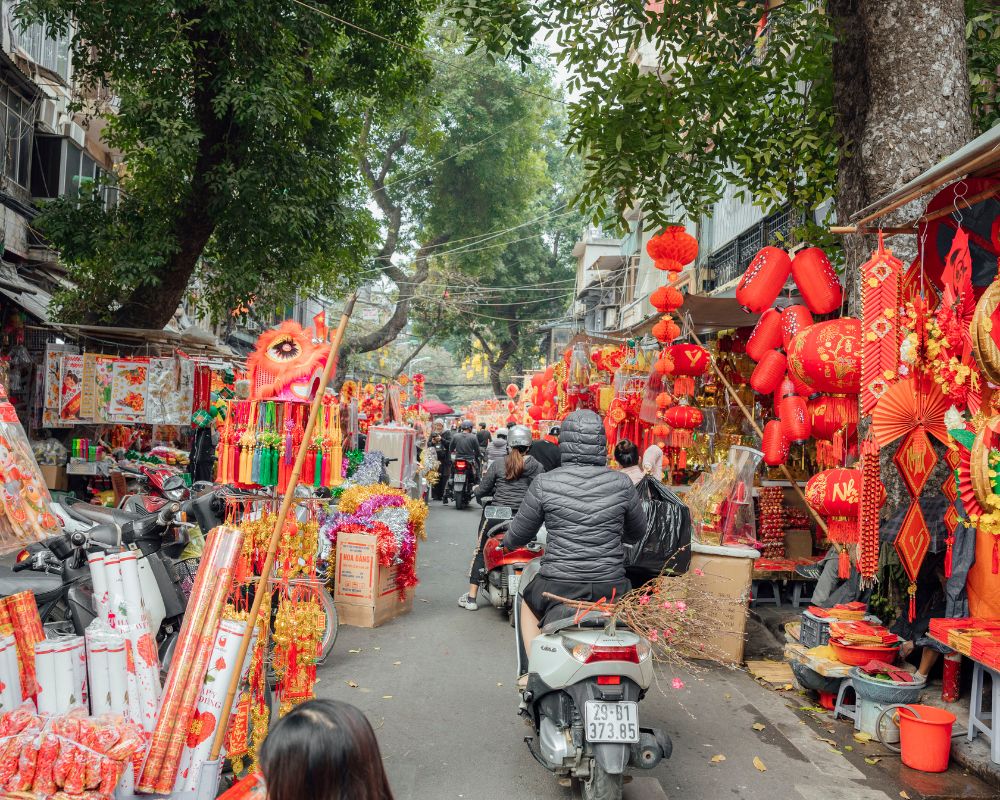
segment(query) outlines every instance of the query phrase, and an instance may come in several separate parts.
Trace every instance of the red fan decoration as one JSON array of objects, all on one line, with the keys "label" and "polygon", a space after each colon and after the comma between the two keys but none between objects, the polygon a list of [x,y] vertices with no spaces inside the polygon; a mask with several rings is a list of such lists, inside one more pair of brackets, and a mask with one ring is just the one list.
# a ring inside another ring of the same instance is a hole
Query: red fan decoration
[{"label": "red fan decoration", "polygon": [[762,314],[746,344],[746,354],[753,360],[759,362],[767,351],[777,349],[782,346],[781,313],[777,309],[769,308]]},{"label": "red fan decoration", "polygon": [[944,418],[947,408],[947,401],[938,386],[932,380],[909,378],[893,385],[883,396],[873,411],[871,430],[881,448],[920,427],[943,443],[947,444],[948,436]]},{"label": "red fan decoration", "polygon": [[772,420],[766,423],[763,432],[762,448],[764,455],[763,460],[769,466],[777,466],[785,463],[789,455],[790,443],[783,433],[781,422],[777,420]]},{"label": "red fan decoration", "polygon": [[861,348],[860,323],[857,319],[846,317],[815,324],[798,333],[793,339],[787,351],[789,369],[792,374],[816,391],[834,394],[857,394],[860,387],[860,362]]},{"label": "red fan decoration", "polygon": [[807,307],[815,314],[828,314],[840,308],[842,302],[843,294],[839,278],[829,259],[822,249],[814,247],[799,251],[791,263],[791,273]]},{"label": "red fan decoration", "polygon": [[749,312],[760,313],[771,306],[780,293],[791,272],[791,260],[786,252],[780,248],[768,246],[759,251],[748,266],[736,287],[736,300]]},{"label": "red fan decoration", "polygon": [[811,326],[814,322],[812,315],[806,307],[802,305],[793,305],[784,309],[781,313],[782,341],[786,351],[794,336],[800,331]]},{"label": "red fan decoration", "polygon": [[761,394],[770,394],[779,388],[784,378],[786,367],[786,358],[784,354],[776,350],[767,351],[754,370],[750,378],[750,384],[754,391]]},{"label": "red fan decoration", "polygon": [[883,237],[880,231],[877,251],[861,268],[862,318],[863,343],[862,350],[861,389],[861,409],[863,414],[869,414],[897,377],[900,351],[899,298],[899,277],[903,264],[885,248]]},{"label": "red fan decoration", "polygon": [[859,512],[859,540],[857,561],[858,569],[863,585],[874,583],[877,575],[880,551],[879,526],[879,515],[885,492],[881,481],[880,458],[880,449],[873,436],[868,436],[862,446],[861,461],[861,502]]}]

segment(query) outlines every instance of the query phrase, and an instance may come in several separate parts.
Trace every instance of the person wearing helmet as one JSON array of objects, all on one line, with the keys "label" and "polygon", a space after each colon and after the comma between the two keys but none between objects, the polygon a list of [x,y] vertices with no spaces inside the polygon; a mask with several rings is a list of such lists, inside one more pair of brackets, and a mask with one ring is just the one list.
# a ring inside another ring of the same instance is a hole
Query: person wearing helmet
[{"label": "person wearing helmet", "polygon": [[[530,430],[525,426],[515,426],[509,431],[508,440],[510,451],[503,459],[494,460],[487,470],[475,492],[477,499],[493,496],[493,506],[504,506],[511,509],[512,514],[516,514],[534,478],[543,472],[541,465],[528,454],[532,439]],[[484,515],[480,525],[478,539],[469,578],[469,591],[459,599],[459,605],[468,610],[476,610],[480,575],[485,566],[484,549],[490,530],[502,520],[487,520]]]},{"label": "person wearing helmet", "polygon": [[452,437],[449,448],[452,462],[456,460],[463,459],[470,462],[475,473],[474,478],[478,477],[478,469],[482,456],[482,451],[477,437],[473,430],[473,422],[467,419],[462,421],[459,432]]},{"label": "person wearing helmet", "polygon": [[543,469],[547,472],[558,468],[561,464],[561,457],[560,450],[557,443],[559,428],[556,425],[549,430],[549,436],[550,438],[555,430],[555,440],[548,438],[549,437],[536,440],[531,444],[530,455],[542,465]]},{"label": "person wearing helmet", "polygon": [[503,460],[506,456],[508,452],[508,428],[503,428],[498,430],[486,450],[486,457],[488,465],[498,460]]}]

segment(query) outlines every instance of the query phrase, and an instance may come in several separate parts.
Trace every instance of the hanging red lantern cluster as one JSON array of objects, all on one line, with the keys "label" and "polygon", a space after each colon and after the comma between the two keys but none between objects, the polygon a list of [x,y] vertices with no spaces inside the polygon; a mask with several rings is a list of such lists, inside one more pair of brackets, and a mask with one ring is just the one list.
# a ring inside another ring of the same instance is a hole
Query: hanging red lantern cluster
[{"label": "hanging red lantern cluster", "polygon": [[800,250],[791,263],[791,274],[808,309],[818,315],[831,313],[839,309],[842,303],[843,293],[839,278],[831,262],[823,250],[816,247]]},{"label": "hanging red lantern cluster", "polygon": [[843,296],[839,278],[825,253],[820,248],[808,248],[799,252],[793,261],[782,248],[768,246],[761,249],[750,262],[736,289],[736,298],[746,310],[759,314],[771,306],[779,295],[790,275],[795,282],[808,310],[815,314],[828,314],[840,307]]}]

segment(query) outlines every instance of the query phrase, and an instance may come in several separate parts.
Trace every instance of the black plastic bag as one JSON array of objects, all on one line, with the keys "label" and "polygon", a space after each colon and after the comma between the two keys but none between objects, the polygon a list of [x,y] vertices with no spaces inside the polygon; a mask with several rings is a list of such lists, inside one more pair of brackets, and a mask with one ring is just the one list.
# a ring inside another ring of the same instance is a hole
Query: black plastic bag
[{"label": "black plastic bag", "polygon": [[689,510],[676,494],[659,481],[647,476],[642,479],[636,487],[646,515],[647,523],[644,535],[638,540],[627,537],[623,540],[626,556],[626,565],[633,582],[649,580],[663,572],[674,575],[686,573],[690,566],[691,552],[691,527]]}]

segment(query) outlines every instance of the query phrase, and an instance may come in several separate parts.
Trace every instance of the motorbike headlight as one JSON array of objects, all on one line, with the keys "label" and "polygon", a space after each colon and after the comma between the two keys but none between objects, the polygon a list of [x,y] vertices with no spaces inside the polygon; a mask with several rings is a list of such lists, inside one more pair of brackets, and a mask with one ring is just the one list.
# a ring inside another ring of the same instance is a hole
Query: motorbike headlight
[{"label": "motorbike headlight", "polygon": [[636,651],[637,651],[640,663],[649,658],[651,654],[652,648],[651,644],[646,639],[641,639],[636,646]]},{"label": "motorbike headlight", "polygon": [[184,487],[181,488],[165,489],[163,493],[166,498],[171,501],[178,502],[185,499],[186,492]]}]

